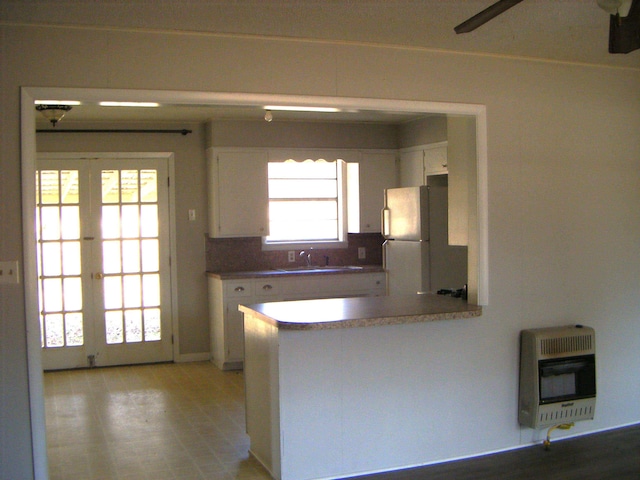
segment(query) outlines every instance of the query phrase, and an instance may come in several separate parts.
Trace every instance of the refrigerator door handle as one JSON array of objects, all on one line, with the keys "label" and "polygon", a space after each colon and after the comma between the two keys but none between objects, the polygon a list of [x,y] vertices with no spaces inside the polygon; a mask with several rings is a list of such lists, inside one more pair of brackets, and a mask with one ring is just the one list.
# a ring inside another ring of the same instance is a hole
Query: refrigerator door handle
[{"label": "refrigerator door handle", "polygon": [[388,238],[390,235],[390,219],[391,213],[390,209],[386,208],[385,207],[382,211],[382,233],[383,237]]}]

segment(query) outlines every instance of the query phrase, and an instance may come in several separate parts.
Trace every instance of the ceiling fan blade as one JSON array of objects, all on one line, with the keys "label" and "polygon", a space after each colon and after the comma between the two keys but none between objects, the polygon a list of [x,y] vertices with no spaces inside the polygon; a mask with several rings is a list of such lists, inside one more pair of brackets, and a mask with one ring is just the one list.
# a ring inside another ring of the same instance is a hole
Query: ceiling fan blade
[{"label": "ceiling fan blade", "polygon": [[499,0],[484,10],[470,18],[454,28],[454,29],[457,34],[470,32],[474,30],[522,1],[523,0]]},{"label": "ceiling fan blade", "polygon": [[609,44],[609,53],[621,53],[625,54],[635,50],[640,49],[640,0],[633,0],[627,17],[621,17],[617,15],[610,15]]}]

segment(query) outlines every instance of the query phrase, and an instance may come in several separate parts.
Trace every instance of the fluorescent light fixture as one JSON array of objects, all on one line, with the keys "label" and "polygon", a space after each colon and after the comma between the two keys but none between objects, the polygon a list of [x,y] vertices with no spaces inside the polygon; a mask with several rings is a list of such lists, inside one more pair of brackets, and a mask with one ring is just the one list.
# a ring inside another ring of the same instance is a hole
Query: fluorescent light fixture
[{"label": "fluorescent light fixture", "polygon": [[111,107],[143,107],[148,108],[159,107],[160,105],[159,103],[151,102],[125,102],[107,101],[98,102],[100,106]]},{"label": "fluorescent light fixture", "polygon": [[74,106],[81,105],[81,101],[65,100],[36,100],[33,102],[37,105],[63,105]]},{"label": "fluorescent light fixture", "polygon": [[323,112],[325,113],[338,112],[341,110],[337,108],[325,107],[318,107],[296,106],[265,106],[263,107],[265,110],[276,111],[286,111],[309,112]]}]

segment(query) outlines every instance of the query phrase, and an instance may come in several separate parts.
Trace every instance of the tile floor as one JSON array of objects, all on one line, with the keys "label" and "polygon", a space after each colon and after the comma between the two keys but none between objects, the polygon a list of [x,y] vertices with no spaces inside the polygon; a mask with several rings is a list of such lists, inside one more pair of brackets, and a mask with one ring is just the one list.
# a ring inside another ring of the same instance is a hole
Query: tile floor
[{"label": "tile floor", "polygon": [[50,478],[54,480],[89,480],[152,479],[267,480],[271,477],[264,468],[248,454],[249,440],[245,432],[243,375],[239,372],[222,372],[206,361],[193,363],[151,365],[54,372],[45,373],[45,400]]}]

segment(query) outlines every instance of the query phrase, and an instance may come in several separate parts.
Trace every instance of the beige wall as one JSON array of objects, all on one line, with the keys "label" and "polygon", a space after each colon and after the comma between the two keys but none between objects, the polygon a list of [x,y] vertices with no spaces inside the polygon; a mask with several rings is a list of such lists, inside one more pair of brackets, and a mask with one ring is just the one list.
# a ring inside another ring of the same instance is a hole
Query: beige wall
[{"label": "beige wall", "polygon": [[[434,392],[425,408],[433,412],[433,441],[425,449],[425,463],[528,444],[537,436],[517,426],[518,334],[522,328],[570,323],[594,326],[597,335],[598,403],[595,421],[579,423],[571,433],[580,433],[640,422],[640,384],[629,380],[640,378],[640,302],[640,136],[640,71],[374,46],[274,40],[244,37],[181,34],[174,32],[91,30],[79,28],[11,26],[0,25],[1,88],[0,147],[0,260],[22,259],[20,167],[19,86],[47,86],[294,94],[473,103],[487,106],[488,130],[489,256],[490,299],[482,317],[472,321],[425,324],[425,342],[433,346],[433,355],[423,360],[433,365],[433,381],[424,386]],[[25,334],[26,325],[22,286],[0,286],[0,478],[30,478],[32,467]]]}]

